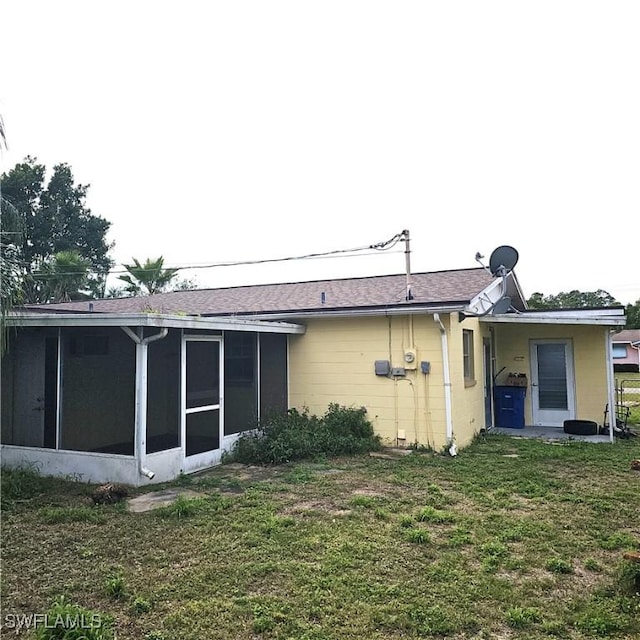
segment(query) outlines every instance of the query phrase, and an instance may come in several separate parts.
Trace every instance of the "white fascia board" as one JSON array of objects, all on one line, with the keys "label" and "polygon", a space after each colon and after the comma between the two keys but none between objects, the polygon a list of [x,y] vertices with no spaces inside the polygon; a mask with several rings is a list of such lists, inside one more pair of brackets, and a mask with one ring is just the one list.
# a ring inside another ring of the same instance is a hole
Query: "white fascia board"
[{"label": "white fascia board", "polygon": [[596,309],[561,309],[539,310],[529,310],[526,314],[533,316],[572,317],[602,317],[606,316],[623,317],[625,313],[624,308],[600,308]]},{"label": "white fascia board", "polygon": [[302,334],[307,330],[303,325],[285,322],[225,317],[205,317],[181,316],[166,314],[124,314],[102,313],[72,314],[12,313],[6,319],[8,325],[22,327],[113,327],[128,326],[189,329],[246,331],[270,333]]},{"label": "white fascia board", "polygon": [[358,309],[340,310],[338,309],[325,311],[319,310],[270,314],[257,314],[251,317],[261,321],[288,319],[292,320],[310,318],[330,318],[396,316],[417,315],[421,315],[439,313],[449,313],[462,311],[467,307],[463,304],[445,306],[437,306],[416,305],[410,304],[405,307],[382,307],[374,309]]},{"label": "white fascia board", "polygon": [[619,327],[623,327],[625,323],[624,316],[620,317],[610,316],[578,315],[570,316],[566,315],[558,316],[535,314],[537,315],[521,314],[504,314],[493,316],[490,315],[479,318],[481,322],[490,323],[535,324],[574,325],[597,325]]}]

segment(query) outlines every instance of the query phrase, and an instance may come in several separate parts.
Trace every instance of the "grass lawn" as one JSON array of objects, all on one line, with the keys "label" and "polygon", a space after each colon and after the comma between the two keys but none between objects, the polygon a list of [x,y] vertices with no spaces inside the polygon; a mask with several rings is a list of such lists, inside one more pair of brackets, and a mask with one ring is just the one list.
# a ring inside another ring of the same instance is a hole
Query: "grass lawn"
[{"label": "grass lawn", "polygon": [[[90,486],[11,472],[3,472],[2,549],[2,615],[44,613],[58,596],[111,618],[118,639],[179,640],[296,638],[309,640],[447,637],[463,639],[640,638],[640,597],[633,583],[637,566],[621,559],[624,550],[640,548],[640,471],[631,470],[630,460],[640,458],[640,438],[599,445],[580,443],[556,444],[492,435],[481,438],[455,458],[417,453],[392,460],[364,456],[266,468],[222,468],[177,482],[204,497],[180,500],[175,506],[143,514],[129,513],[123,504],[91,507]],[[31,637],[11,630],[5,637]]]}]

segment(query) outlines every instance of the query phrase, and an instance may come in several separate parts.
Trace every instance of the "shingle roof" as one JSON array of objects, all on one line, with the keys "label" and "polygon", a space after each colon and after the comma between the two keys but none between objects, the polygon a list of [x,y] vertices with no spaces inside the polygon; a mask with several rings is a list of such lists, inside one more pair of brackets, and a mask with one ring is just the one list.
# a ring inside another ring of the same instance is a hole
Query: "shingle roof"
[{"label": "shingle roof", "polygon": [[623,330],[618,333],[614,333],[612,337],[612,342],[621,343],[640,342],[640,329],[626,329],[628,330]]},{"label": "shingle roof", "polygon": [[[154,311],[161,313],[184,313],[190,315],[251,315],[285,313],[300,311],[340,310],[417,305],[465,304],[492,282],[492,276],[481,268],[411,274],[413,301],[406,302],[406,274],[277,284],[269,284],[172,292],[147,296],[95,300],[91,302],[94,313],[130,313]],[[48,312],[89,312],[89,301],[42,305],[28,305],[28,310]]]}]

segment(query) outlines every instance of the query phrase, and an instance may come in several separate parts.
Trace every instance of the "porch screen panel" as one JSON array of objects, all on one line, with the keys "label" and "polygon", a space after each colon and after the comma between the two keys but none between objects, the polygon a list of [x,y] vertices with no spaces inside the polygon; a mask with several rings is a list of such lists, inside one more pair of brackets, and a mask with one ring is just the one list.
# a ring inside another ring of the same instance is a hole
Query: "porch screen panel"
[{"label": "porch screen panel", "polygon": [[224,377],[225,381],[224,430],[226,436],[257,427],[258,417],[257,334],[252,332],[224,332]]},{"label": "porch screen panel", "polygon": [[2,359],[0,380],[2,388],[1,397],[1,442],[5,444],[43,448],[56,448],[57,398],[57,370],[58,344],[57,329],[37,328],[20,328],[8,335],[9,347]]},{"label": "porch screen panel", "polygon": [[283,334],[261,334],[260,343],[260,415],[263,419],[274,413],[285,413],[288,409],[287,368],[287,336]]},{"label": "porch screen panel", "polygon": [[559,409],[564,410],[568,409],[567,386],[567,378],[565,345],[561,343],[537,344],[539,409]]},{"label": "porch screen panel", "polygon": [[118,327],[89,329],[80,327],[70,327],[62,329],[62,413],[60,433],[60,448],[70,450],[108,453],[133,456],[134,451],[136,354],[135,343]]},{"label": "porch screen panel", "polygon": [[190,413],[186,415],[186,429],[187,433],[186,444],[186,455],[190,456],[209,451],[215,450],[220,447],[219,428],[219,409]]},{"label": "porch screen panel", "polygon": [[147,427],[146,452],[151,453],[180,446],[180,395],[181,341],[180,330],[172,329],[164,339],[150,343],[148,353],[147,382]]}]

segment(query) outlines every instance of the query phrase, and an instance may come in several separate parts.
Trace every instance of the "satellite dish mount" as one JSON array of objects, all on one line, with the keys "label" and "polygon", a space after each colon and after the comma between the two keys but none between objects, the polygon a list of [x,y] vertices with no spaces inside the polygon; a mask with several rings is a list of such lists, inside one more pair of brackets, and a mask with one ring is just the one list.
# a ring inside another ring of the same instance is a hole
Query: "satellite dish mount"
[{"label": "satellite dish mount", "polygon": [[519,256],[516,249],[508,245],[504,245],[496,248],[490,256],[489,267],[485,266],[481,261],[484,256],[477,252],[475,258],[483,267],[487,271],[497,278],[501,278],[502,282],[501,291],[499,299],[490,306],[487,310],[475,315],[478,316],[483,316],[490,313],[497,314],[507,313],[511,306],[511,298],[507,296],[507,277],[511,272],[517,263]]}]

